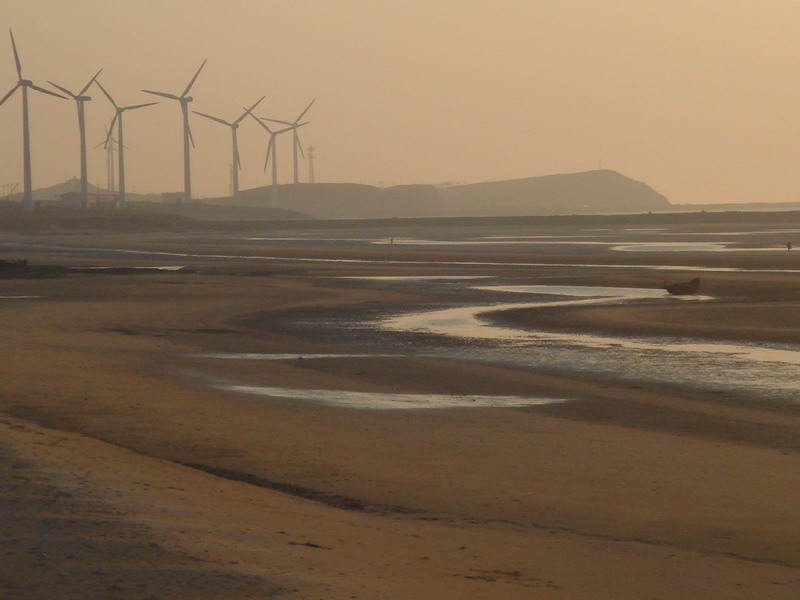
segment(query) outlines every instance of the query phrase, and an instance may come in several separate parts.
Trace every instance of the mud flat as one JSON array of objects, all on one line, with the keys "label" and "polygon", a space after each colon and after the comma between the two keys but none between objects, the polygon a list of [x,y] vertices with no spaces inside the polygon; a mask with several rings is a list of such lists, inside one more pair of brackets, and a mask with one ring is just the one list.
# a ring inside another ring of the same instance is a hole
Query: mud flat
[{"label": "mud flat", "polygon": [[[611,246],[442,245],[425,247],[370,243],[375,231],[347,231],[343,240],[250,240],[234,236],[63,237],[3,245],[0,258],[74,267],[114,266],[109,272],[70,272],[47,278],[1,279],[0,466],[3,471],[0,589],[7,598],[526,598],[796,598],[800,589],[800,405],[738,390],[734,386],[711,390],[698,380],[664,383],[569,368],[541,368],[494,357],[504,342],[462,342],[431,333],[382,331],[382,318],[449,307],[507,302],[507,296],[475,287],[550,284],[658,289],[662,277],[701,276],[708,302],[656,302],[653,298],[611,305],[555,306],[497,314],[491,320],[522,330],[783,345],[791,351],[800,340],[797,323],[800,259],[792,253],[615,252]],[[513,229],[456,232],[444,227],[436,231],[381,232],[433,240],[522,235]],[[659,242],[663,232],[630,232],[621,227],[604,233],[612,242]],[[444,397],[457,408],[391,409],[393,394],[410,403]],[[784,243],[785,234],[764,230],[752,246]],[[486,407],[485,398],[540,399],[536,402]],[[390,404],[367,411],[357,405],[375,396]],[[183,270],[128,270],[161,265],[191,267]],[[350,406],[318,401],[350,395]],[[582,232],[558,230],[545,235],[580,236]],[[230,386],[269,390],[256,395]]]}]

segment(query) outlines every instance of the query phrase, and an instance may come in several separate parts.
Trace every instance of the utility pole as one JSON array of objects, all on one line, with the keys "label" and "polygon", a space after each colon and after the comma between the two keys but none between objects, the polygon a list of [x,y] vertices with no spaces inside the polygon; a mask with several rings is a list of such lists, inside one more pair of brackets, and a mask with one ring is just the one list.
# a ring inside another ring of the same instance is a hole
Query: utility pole
[{"label": "utility pole", "polygon": [[314,165],[314,161],[315,157],[313,144],[308,147],[308,158],[309,168],[308,179],[309,183],[315,183]]}]

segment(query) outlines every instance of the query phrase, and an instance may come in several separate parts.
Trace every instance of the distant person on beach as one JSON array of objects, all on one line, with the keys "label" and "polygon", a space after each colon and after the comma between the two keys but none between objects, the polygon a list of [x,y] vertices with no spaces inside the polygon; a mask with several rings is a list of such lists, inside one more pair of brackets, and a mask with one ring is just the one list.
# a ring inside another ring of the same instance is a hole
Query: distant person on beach
[{"label": "distant person on beach", "polygon": [[787,251],[791,251],[793,246],[792,245],[791,241],[787,241],[786,244]]}]

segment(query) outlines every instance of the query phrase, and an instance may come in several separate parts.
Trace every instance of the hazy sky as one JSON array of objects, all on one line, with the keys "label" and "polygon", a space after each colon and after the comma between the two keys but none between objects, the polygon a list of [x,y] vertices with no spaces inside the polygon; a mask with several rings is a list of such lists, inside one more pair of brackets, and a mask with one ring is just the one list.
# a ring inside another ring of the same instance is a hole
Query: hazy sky
[{"label": "hazy sky", "polygon": [[[263,94],[259,116],[291,120],[315,97],[302,138],[303,146],[316,146],[316,181],[397,184],[496,180],[609,168],[648,183],[675,203],[771,201],[800,201],[800,1],[796,0],[291,0],[3,0],[3,23],[13,29],[26,77],[45,87],[47,79],[77,90],[102,66],[101,80],[120,105],[157,100],[139,90],[146,88],[180,94],[204,58],[209,61],[193,87],[193,109],[231,120]],[[179,103],[166,100],[155,106],[126,114],[126,176],[129,192],[182,191],[182,135]],[[34,93],[30,94],[34,187],[51,185],[79,173],[76,103]],[[194,194],[198,197],[229,194],[230,129],[192,114],[196,150],[192,157]],[[21,93],[0,106],[0,184],[21,181]],[[240,131],[242,189],[269,183],[263,165],[267,136],[254,122],[245,121]],[[100,91],[94,87],[86,110],[90,143],[100,143],[113,112]],[[12,87],[17,78],[7,31],[0,31],[0,96]],[[291,181],[291,141],[288,135],[278,139],[280,182]],[[106,185],[105,152],[96,148],[89,153],[90,182]],[[307,180],[307,163],[301,163],[301,181]]]}]

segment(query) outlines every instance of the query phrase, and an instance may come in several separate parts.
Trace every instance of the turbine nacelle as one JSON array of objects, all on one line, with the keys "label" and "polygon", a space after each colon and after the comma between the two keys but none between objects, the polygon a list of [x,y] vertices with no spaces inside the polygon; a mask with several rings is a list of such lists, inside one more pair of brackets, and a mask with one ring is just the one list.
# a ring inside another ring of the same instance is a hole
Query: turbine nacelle
[{"label": "turbine nacelle", "polygon": [[150,90],[142,90],[143,92],[179,101],[181,105],[181,109],[183,114],[184,161],[184,200],[189,202],[192,198],[191,187],[190,160],[190,152],[189,143],[194,148],[194,143],[193,138],[189,124],[189,113],[188,104],[192,102],[193,98],[188,95],[197,78],[207,61],[206,58],[197,70],[187,86],[180,95]]},{"label": "turbine nacelle", "polygon": [[24,79],[20,60],[13,35],[13,31],[9,29],[10,36],[18,80],[16,85],[0,99],[0,105],[4,104],[9,97],[15,93],[17,89],[22,88],[22,98],[23,116],[22,120],[23,138],[23,206],[26,211],[33,211],[34,205],[32,191],[31,162],[28,109],[28,88],[63,99],[67,98],[35,85],[31,80]]}]

